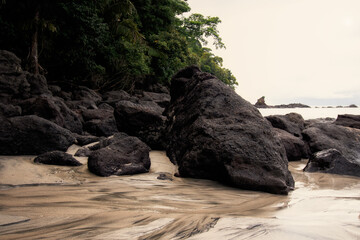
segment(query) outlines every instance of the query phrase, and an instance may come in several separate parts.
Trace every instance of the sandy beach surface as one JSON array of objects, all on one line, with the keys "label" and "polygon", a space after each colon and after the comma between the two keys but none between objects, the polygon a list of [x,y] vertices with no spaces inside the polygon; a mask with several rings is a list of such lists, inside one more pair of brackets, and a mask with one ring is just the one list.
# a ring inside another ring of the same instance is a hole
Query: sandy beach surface
[{"label": "sandy beach surface", "polygon": [[[154,151],[150,154],[152,165],[149,173],[130,176],[113,176],[105,178],[93,175],[87,169],[86,158],[77,158],[85,165],[77,167],[66,167],[36,164],[32,162],[35,156],[0,156],[0,239],[305,239],[360,239],[360,178],[317,173],[306,173],[302,172],[307,160],[289,163],[289,167],[296,182],[296,189],[287,196],[282,196],[265,193],[240,190],[207,180],[175,178],[176,167],[169,161],[164,152]],[[173,179],[161,180],[157,178],[162,172]],[[74,145],[67,152],[74,153],[78,147]]]}]

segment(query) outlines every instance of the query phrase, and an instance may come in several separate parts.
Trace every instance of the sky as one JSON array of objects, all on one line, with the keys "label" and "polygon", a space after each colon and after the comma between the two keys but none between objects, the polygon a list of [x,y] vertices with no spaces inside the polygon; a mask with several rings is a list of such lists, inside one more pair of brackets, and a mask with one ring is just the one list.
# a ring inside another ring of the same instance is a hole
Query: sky
[{"label": "sky", "polygon": [[301,103],[313,106],[346,105],[355,104],[360,106],[360,0],[188,0],[192,13],[200,13],[206,16],[217,16],[223,21],[218,27],[221,36],[226,46],[226,50],[217,50],[209,44],[215,54],[223,58],[225,67],[231,70],[239,84],[235,91],[245,99],[254,104],[258,98],[265,95],[265,100],[268,105],[295,103]]}]

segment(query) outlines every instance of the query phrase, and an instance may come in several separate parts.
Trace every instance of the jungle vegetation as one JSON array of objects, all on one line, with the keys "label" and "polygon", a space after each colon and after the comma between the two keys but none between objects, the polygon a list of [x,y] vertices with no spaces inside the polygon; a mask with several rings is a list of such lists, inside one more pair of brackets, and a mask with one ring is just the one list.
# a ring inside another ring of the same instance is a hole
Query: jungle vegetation
[{"label": "jungle vegetation", "polygon": [[131,91],[137,82],[151,81],[168,84],[173,74],[183,67],[194,64],[198,65],[202,70],[214,74],[221,80],[232,87],[237,85],[236,79],[230,71],[222,66],[222,58],[215,56],[207,45],[210,38],[215,48],[225,48],[217,27],[221,20],[217,17],[206,17],[200,14],[193,14],[186,17],[182,14],[190,12],[190,7],[186,1],[182,0],[54,0],[50,1],[42,0],[0,0],[0,45],[2,49],[12,51],[21,58],[25,69],[34,73],[46,74],[48,81],[59,82],[66,82],[71,84],[84,85],[100,90],[121,89]]}]

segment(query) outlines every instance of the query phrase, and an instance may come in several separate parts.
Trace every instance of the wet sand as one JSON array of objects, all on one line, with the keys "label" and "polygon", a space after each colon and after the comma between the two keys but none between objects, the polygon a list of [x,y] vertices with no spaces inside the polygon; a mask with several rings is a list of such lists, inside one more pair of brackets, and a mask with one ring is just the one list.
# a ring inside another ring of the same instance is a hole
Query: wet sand
[{"label": "wet sand", "polygon": [[[296,182],[296,188],[287,197],[258,192],[246,191],[233,188],[208,180],[173,178],[173,180],[158,180],[159,173],[168,173],[171,177],[176,171],[176,167],[171,164],[163,152],[152,151],[151,154],[152,166],[149,173],[130,176],[113,176],[106,178],[99,177],[88,172],[86,164],[78,167],[65,167],[36,164],[32,162],[34,156],[18,156],[14,157],[0,156],[0,239],[305,239],[360,239],[360,178],[317,173],[307,173],[301,172],[307,161],[291,162],[289,166]],[[74,153],[77,147],[73,145],[68,152]],[[86,158],[78,158],[81,162],[86,163]]]}]

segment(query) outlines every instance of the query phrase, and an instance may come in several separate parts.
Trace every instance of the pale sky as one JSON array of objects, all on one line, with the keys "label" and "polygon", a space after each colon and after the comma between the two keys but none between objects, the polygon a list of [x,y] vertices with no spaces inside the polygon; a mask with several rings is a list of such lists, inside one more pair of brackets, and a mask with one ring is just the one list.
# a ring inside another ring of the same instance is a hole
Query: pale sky
[{"label": "pale sky", "polygon": [[213,46],[214,53],[224,59],[224,66],[230,69],[237,79],[239,85],[236,90],[239,95],[254,104],[259,97],[264,96],[268,105],[299,102],[313,106],[344,105],[355,104],[360,106],[360,0],[187,0],[193,12],[200,13],[206,16],[217,16],[223,21],[219,26],[220,34],[226,46],[226,50],[216,51]]}]

